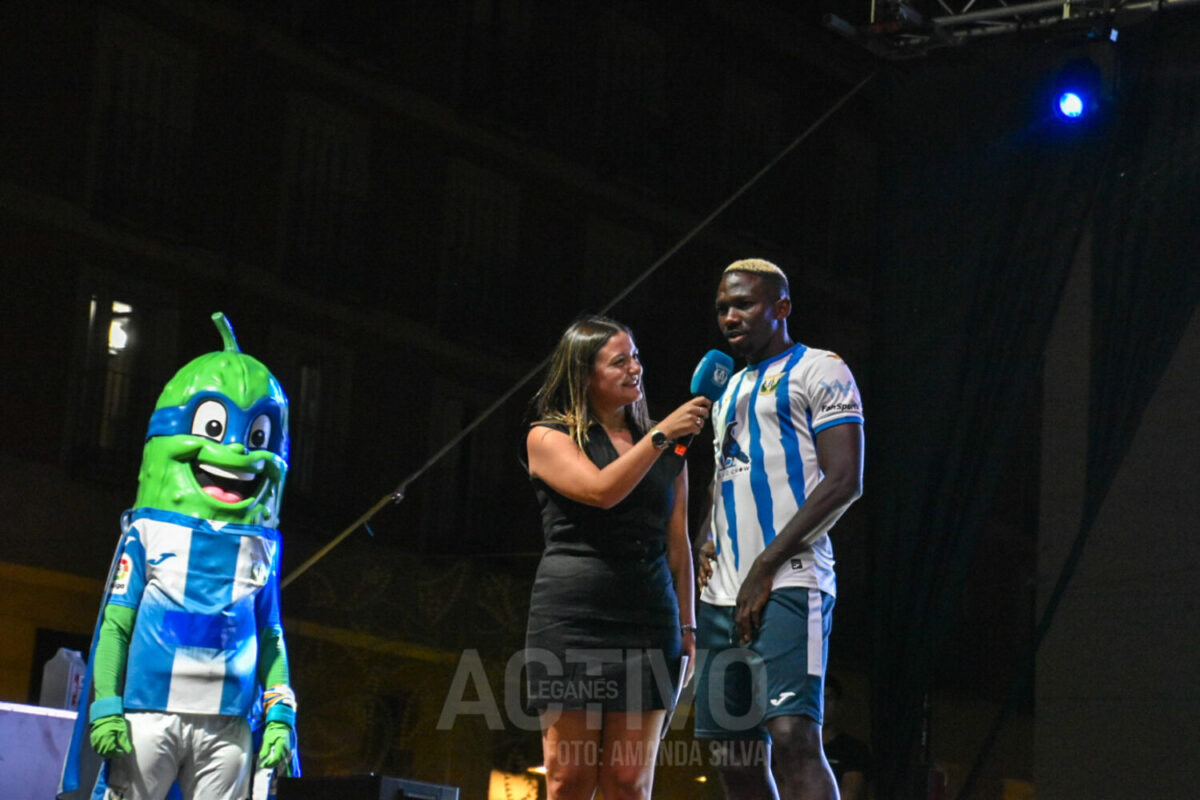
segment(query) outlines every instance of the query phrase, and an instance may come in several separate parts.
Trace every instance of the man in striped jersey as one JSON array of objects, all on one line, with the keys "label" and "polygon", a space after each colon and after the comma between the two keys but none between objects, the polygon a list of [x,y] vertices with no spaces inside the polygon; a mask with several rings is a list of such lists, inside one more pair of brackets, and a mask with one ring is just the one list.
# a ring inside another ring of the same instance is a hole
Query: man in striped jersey
[{"label": "man in striped jersey", "polygon": [[837,789],[821,745],[823,685],[836,585],[829,529],[861,492],[863,454],[862,403],[853,375],[837,354],[792,342],[786,323],[792,308],[787,278],[777,266],[757,258],[733,262],[724,272],[716,297],[717,322],[733,350],[748,363],[732,380],[713,409],[715,469],[708,539],[701,551],[698,649],[704,650],[696,693],[696,737],[714,740],[713,754],[730,798],[837,798]]}]

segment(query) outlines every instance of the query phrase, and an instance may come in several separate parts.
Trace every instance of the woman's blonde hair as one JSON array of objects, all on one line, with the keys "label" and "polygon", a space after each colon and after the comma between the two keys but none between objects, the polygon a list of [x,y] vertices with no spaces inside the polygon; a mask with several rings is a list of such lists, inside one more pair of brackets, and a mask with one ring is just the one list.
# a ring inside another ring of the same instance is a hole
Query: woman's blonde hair
[{"label": "woman's blonde hair", "polygon": [[[543,382],[533,399],[534,414],[538,421],[559,423],[567,427],[568,433],[582,449],[588,440],[588,430],[593,423],[587,395],[588,384],[594,369],[597,354],[614,335],[623,332],[632,337],[632,333],[628,327],[609,318],[597,315],[589,315],[577,319],[563,333],[553,354]],[[644,393],[641,398],[625,407],[626,421],[637,440],[650,428]]]}]

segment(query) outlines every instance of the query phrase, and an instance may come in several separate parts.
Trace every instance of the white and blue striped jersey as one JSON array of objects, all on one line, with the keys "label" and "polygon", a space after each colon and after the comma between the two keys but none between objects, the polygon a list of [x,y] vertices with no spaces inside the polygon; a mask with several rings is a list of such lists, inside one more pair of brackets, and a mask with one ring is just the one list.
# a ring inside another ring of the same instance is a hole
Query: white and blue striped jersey
[{"label": "white and blue striped jersey", "polygon": [[[816,434],[834,425],[863,422],[862,402],[855,380],[846,364],[834,353],[797,344],[763,363],[751,364],[732,377],[725,391],[713,408],[715,476],[711,531],[718,553],[712,576],[700,598],[715,605],[735,606],[737,593],[753,562],[796,513],[823,477],[817,462]],[[827,530],[807,548],[793,555],[776,573],[773,588],[808,587],[836,595],[833,551]]]},{"label": "white and blue striped jersey", "polygon": [[257,637],[264,627],[280,628],[278,572],[279,532],[273,528],[216,522],[150,508],[134,509],[107,602],[138,610],[128,653],[123,701],[127,710],[248,716],[257,697]]}]

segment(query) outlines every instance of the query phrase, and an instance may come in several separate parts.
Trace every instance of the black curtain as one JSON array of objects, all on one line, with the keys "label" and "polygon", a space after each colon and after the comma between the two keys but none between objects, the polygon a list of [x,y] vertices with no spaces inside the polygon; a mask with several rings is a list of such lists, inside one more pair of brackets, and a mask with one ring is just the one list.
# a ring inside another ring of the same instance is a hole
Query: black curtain
[{"label": "black curtain", "polygon": [[1092,230],[1093,326],[1091,364],[1086,505],[1071,555],[1033,635],[1029,657],[1019,664],[1013,686],[1025,687],[1034,652],[1052,617],[1146,406],[1200,298],[1200,13],[1186,9],[1161,12],[1138,28],[1122,31],[1111,87],[1115,104],[1099,124],[1069,132],[1041,112],[1055,67],[1080,54],[1064,43],[1012,41],[893,71],[881,96],[883,157],[880,273],[874,287],[873,381],[877,395],[869,399],[868,487],[873,517],[873,636],[872,705],[879,797],[912,797],[924,695],[931,686],[940,649],[955,618],[975,541],[993,500],[1020,416],[1034,406],[1045,344],[1080,237]]},{"label": "black curtain", "polygon": [[[1028,656],[1014,680],[1012,692],[998,715],[958,797],[970,797],[993,742],[1016,704],[1018,693],[1032,686],[1034,658],[1067,591],[1112,484],[1139,429],[1142,415],[1200,302],[1200,224],[1200,48],[1200,14],[1157,15],[1151,24],[1126,36],[1116,73],[1113,152],[1101,176],[1094,217],[1095,236],[1091,251],[1092,305],[1086,480],[1079,527],[1035,627]],[[1136,555],[1131,553],[1131,568],[1136,571]]]},{"label": "black curtain", "polygon": [[880,271],[874,287],[873,381],[877,395],[868,399],[868,486],[872,501],[872,722],[879,797],[911,797],[922,776],[915,769],[924,695],[931,687],[939,653],[956,618],[975,541],[990,509],[1014,435],[1039,386],[1042,353],[1075,252],[1096,199],[1100,179],[1111,152],[1111,125],[1096,125],[1068,130],[1043,111],[1049,76],[1067,54],[1055,48],[1029,53],[1019,41],[1006,47],[991,47],[892,73],[885,94],[882,251]]},{"label": "black curtain", "polygon": [[1121,117],[1116,164],[1105,176],[1103,202],[1098,206],[1094,274],[1088,475],[1082,533],[1090,526],[1129,447],[1144,410],[1200,298],[1200,14],[1177,12],[1156,15],[1153,26],[1141,37],[1130,37],[1128,56],[1130,85],[1124,95],[1127,105]]}]

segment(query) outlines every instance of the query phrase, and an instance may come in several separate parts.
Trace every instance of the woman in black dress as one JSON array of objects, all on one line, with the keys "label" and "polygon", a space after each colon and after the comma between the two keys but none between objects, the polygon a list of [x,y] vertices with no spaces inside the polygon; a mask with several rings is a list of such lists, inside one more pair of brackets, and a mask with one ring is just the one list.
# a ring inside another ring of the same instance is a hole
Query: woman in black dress
[{"label": "woman in black dress", "polygon": [[541,509],[546,545],[533,587],[526,645],[530,704],[539,710],[550,800],[592,798],[598,785],[606,800],[649,799],[660,731],[672,702],[681,653],[689,654],[688,680],[695,657],[693,575],[687,523],[687,477],[682,452],[675,452],[674,440],[699,431],[712,404],[702,397],[689,400],[654,426],[649,423],[641,381],[642,368],[631,333],[625,326],[603,317],[586,317],[572,324],[562,336],[544,382],[535,399],[536,417],[527,437],[528,466]]}]

